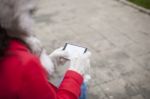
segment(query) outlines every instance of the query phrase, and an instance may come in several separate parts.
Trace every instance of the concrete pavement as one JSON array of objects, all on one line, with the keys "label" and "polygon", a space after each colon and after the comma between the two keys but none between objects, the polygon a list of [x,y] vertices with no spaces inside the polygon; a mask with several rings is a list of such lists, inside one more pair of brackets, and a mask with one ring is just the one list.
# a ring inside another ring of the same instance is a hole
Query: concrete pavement
[{"label": "concrete pavement", "polygon": [[[36,14],[35,18],[38,26],[37,31],[37,36],[42,40],[43,44],[49,53],[68,42],[88,47],[91,52],[93,53],[92,58],[92,68],[91,72],[92,76],[92,79],[89,85],[89,99],[150,99],[150,16],[146,14],[142,13],[135,9],[114,0],[41,0],[39,4],[39,10]],[[61,71],[63,67],[61,66],[59,71]],[[61,77],[58,75],[54,77]]]}]

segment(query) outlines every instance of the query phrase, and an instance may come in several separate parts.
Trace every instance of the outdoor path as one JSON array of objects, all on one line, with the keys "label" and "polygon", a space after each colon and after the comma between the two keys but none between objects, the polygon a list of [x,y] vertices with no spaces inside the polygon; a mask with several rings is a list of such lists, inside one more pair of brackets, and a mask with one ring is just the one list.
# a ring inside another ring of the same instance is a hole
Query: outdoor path
[{"label": "outdoor path", "polygon": [[[92,79],[89,84],[89,99],[150,99],[150,16],[146,14],[142,13],[135,9],[129,6],[123,4],[115,0],[41,0],[39,4],[39,10],[36,15],[35,18],[38,26],[37,31],[38,36],[49,53],[53,51],[53,50],[62,46],[67,42],[87,47],[92,53],[92,58],[91,60],[92,64],[91,69]],[[60,71],[62,67],[60,67]]]}]

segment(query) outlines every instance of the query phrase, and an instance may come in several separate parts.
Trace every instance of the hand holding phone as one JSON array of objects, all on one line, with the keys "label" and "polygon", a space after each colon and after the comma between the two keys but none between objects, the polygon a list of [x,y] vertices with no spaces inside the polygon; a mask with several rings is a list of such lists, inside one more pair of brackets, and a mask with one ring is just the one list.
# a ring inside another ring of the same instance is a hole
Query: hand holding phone
[{"label": "hand holding phone", "polygon": [[70,64],[69,70],[73,70],[73,71],[77,72],[83,76],[84,80],[85,84],[86,83],[91,79],[90,72],[90,60],[91,52],[87,51],[87,48],[74,45],[66,43],[63,49],[63,50],[67,51],[70,57],[69,56]]}]

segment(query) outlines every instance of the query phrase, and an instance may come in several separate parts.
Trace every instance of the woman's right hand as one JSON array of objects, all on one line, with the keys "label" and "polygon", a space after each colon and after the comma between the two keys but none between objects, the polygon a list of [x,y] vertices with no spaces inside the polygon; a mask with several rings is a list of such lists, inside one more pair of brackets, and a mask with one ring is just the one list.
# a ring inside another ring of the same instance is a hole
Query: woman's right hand
[{"label": "woman's right hand", "polygon": [[82,75],[83,76],[89,72],[90,68],[90,61],[91,51],[90,53],[89,51],[85,53],[81,55],[82,54],[77,55],[76,57],[72,57],[70,60],[70,65],[69,70],[75,71],[76,72]]}]

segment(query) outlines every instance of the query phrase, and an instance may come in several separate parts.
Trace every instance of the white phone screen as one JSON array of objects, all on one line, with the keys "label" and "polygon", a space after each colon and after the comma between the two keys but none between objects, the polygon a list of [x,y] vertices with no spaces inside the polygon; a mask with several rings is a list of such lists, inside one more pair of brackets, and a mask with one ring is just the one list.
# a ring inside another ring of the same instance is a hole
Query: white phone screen
[{"label": "white phone screen", "polygon": [[67,43],[64,48],[64,50],[65,50],[69,53],[70,57],[76,57],[77,55],[81,55],[85,53],[87,49],[87,48],[82,47],[70,44]]}]

